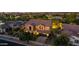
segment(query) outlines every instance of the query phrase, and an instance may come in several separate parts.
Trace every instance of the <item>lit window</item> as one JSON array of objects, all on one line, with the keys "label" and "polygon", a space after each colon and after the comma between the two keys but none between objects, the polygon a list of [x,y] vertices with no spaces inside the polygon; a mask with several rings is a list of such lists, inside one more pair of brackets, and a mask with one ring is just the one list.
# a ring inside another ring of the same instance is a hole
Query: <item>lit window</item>
[{"label": "lit window", "polygon": [[61,29],[63,29],[62,24],[61,22],[60,24],[59,24]]},{"label": "lit window", "polygon": [[37,29],[40,30],[44,30],[44,25],[40,25],[36,26]]},{"label": "lit window", "polygon": [[53,23],[52,26],[53,30],[54,29],[58,28],[57,24],[55,23]]},{"label": "lit window", "polygon": [[50,27],[45,27],[45,30],[50,30]]}]

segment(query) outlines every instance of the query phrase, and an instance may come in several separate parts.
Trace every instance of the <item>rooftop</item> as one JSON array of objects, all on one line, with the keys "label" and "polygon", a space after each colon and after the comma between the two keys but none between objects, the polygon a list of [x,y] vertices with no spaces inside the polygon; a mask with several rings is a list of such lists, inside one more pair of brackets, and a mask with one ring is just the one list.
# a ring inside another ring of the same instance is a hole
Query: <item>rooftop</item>
[{"label": "rooftop", "polygon": [[51,26],[52,24],[52,20],[46,20],[36,19],[32,19],[28,21],[27,24],[37,25],[42,24],[47,26]]},{"label": "rooftop", "polygon": [[71,35],[78,35],[79,31],[79,25],[75,25],[74,23],[74,25],[70,24],[63,24],[64,30],[65,31],[69,33],[71,33]]}]

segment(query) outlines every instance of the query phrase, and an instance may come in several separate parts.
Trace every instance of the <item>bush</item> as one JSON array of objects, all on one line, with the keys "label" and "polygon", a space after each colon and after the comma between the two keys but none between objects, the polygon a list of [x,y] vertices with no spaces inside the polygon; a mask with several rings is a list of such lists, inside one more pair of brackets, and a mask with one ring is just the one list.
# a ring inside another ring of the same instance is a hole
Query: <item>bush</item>
[{"label": "bush", "polygon": [[68,46],[69,44],[69,38],[65,35],[61,35],[55,39],[54,40],[54,45],[59,46]]},{"label": "bush", "polygon": [[28,32],[29,33],[24,32],[20,32],[19,35],[20,40],[29,42],[29,40],[31,40],[35,41],[36,40],[36,36],[35,36],[32,34]]}]

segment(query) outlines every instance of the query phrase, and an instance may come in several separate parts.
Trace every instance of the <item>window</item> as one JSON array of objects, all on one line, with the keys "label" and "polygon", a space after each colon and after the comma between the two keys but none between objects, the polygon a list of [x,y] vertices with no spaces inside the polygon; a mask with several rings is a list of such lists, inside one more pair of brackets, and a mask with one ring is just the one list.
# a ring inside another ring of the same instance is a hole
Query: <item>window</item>
[{"label": "window", "polygon": [[41,25],[36,26],[37,30],[44,30],[44,25],[43,25],[39,24]]},{"label": "window", "polygon": [[33,26],[32,25],[28,25],[26,28],[28,29],[26,30],[33,31]]},{"label": "window", "polygon": [[45,30],[50,30],[50,27],[45,27]]},{"label": "window", "polygon": [[30,30],[33,28],[29,27],[29,31]]},{"label": "window", "polygon": [[79,40],[75,40],[75,43],[79,43]]},{"label": "window", "polygon": [[42,30],[43,30],[43,26],[39,26],[39,29]]}]

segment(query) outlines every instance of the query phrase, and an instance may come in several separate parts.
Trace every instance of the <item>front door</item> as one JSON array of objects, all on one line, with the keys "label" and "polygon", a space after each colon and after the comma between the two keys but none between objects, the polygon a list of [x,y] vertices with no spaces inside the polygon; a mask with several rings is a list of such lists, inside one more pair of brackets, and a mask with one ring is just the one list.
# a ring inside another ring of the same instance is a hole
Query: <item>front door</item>
[{"label": "front door", "polygon": [[32,29],[32,27],[30,25],[29,28],[30,32]]},{"label": "front door", "polygon": [[28,28],[29,31],[33,31],[33,26],[31,25],[29,25]]}]

